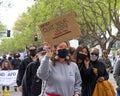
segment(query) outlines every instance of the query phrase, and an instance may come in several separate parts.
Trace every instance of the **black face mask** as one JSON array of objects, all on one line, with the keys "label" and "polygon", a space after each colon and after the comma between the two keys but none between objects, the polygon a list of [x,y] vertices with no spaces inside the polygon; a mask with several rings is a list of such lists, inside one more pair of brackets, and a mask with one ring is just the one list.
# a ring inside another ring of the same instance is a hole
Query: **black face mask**
[{"label": "black face mask", "polygon": [[37,53],[36,50],[30,50],[30,56],[34,57],[36,54]]},{"label": "black face mask", "polygon": [[79,59],[84,60],[87,56],[87,55],[79,53],[77,55],[78,60]]},{"label": "black face mask", "polygon": [[68,54],[68,50],[66,49],[61,49],[59,50],[58,51],[58,56],[61,58],[66,58],[66,57]]},{"label": "black face mask", "polygon": [[38,63],[39,62],[39,58],[37,58]]},{"label": "black face mask", "polygon": [[15,55],[15,58],[19,58],[20,56],[19,55]]}]

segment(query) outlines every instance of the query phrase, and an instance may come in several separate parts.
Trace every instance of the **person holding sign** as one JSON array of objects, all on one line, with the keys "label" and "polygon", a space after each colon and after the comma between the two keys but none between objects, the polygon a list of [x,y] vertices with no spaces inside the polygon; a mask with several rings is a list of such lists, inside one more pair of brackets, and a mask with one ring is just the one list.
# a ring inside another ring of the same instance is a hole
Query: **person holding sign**
[{"label": "person holding sign", "polygon": [[[3,60],[2,66],[2,70],[12,70],[12,66],[10,62],[11,61],[6,60],[4,62]],[[7,96],[10,96],[10,90],[9,92],[10,88],[9,86],[3,86],[2,87],[2,96],[6,95],[5,94],[5,92]],[[5,87],[8,89],[6,90],[5,91]]]},{"label": "person holding sign", "polygon": [[55,56],[54,57],[52,53],[53,51],[50,45],[48,44],[50,43],[45,43],[44,46],[46,51],[46,55],[43,58],[41,62],[41,65],[38,67],[37,72],[37,76],[43,80],[46,80],[46,85],[44,89],[44,93],[40,95],[51,96],[80,96],[81,92],[81,86],[80,86],[82,81],[81,78],[78,68],[76,63],[72,62],[71,61],[69,56],[67,55],[69,54],[68,49],[68,44],[67,46],[66,42],[62,42],[58,44],[56,48],[55,54],[54,54]]}]

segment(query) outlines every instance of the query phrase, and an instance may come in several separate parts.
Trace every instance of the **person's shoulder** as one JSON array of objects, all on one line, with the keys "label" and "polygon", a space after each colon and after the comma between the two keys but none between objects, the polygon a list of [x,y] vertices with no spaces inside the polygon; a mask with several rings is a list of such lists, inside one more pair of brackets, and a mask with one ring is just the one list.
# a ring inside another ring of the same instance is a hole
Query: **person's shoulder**
[{"label": "person's shoulder", "polygon": [[77,64],[74,62],[70,62],[70,65],[73,66],[77,67]]},{"label": "person's shoulder", "polygon": [[120,66],[120,58],[116,61],[116,65]]},{"label": "person's shoulder", "polygon": [[72,61],[71,60],[70,64],[75,64],[76,66],[76,63]]},{"label": "person's shoulder", "polygon": [[103,58],[101,57],[99,57],[98,60],[103,60]]},{"label": "person's shoulder", "polygon": [[18,61],[23,61],[20,59],[18,59]]},{"label": "person's shoulder", "polygon": [[115,66],[115,70],[119,70],[120,68],[120,58],[118,61],[117,59]]},{"label": "person's shoulder", "polygon": [[25,61],[29,59],[29,57],[27,57],[22,60],[23,61]]},{"label": "person's shoulder", "polygon": [[118,56],[117,61],[120,61],[120,57],[119,58]]},{"label": "person's shoulder", "polygon": [[34,60],[32,63],[31,61],[28,65],[28,67],[32,67],[35,66],[36,62]]},{"label": "person's shoulder", "polygon": [[104,63],[102,61],[98,61],[98,64],[102,66],[104,66]]},{"label": "person's shoulder", "polygon": [[22,60],[22,62],[26,62],[31,60],[31,58],[30,57],[26,57],[26,58]]},{"label": "person's shoulder", "polygon": [[105,59],[108,61],[110,61],[110,58]]}]

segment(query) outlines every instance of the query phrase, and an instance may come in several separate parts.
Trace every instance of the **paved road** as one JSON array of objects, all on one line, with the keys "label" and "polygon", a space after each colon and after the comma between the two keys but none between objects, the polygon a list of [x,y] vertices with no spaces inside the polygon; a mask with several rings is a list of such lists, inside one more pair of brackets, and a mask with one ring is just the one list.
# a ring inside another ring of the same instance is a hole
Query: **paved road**
[{"label": "paved road", "polygon": [[[13,87],[11,87],[11,96],[21,96],[21,92],[15,92]],[[109,81],[113,84],[114,88],[116,88],[116,84],[113,77],[113,74],[110,74],[110,76]],[[0,85],[0,89],[1,91],[1,87]],[[1,96],[1,93],[0,95]]]}]

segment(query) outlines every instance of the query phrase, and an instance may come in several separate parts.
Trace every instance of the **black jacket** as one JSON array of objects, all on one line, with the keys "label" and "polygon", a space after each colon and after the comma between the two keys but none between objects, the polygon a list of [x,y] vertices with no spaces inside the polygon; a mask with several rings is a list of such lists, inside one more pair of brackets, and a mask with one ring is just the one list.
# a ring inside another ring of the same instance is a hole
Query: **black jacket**
[{"label": "black jacket", "polygon": [[18,69],[19,69],[19,64],[20,66],[21,60],[19,59],[15,58],[11,60],[12,66],[13,66],[13,70]]},{"label": "black jacket", "polygon": [[93,90],[94,90],[92,85],[94,84],[92,84],[95,79],[96,78],[94,73],[93,72],[93,68],[91,64],[88,69],[86,69],[84,63],[80,63],[82,64],[78,64],[78,67],[81,75],[82,83],[82,90],[81,94],[82,92],[81,96],[92,96],[92,94]]},{"label": "black jacket", "polygon": [[3,68],[1,69],[3,70],[9,70],[9,69],[5,67]]},{"label": "black jacket", "polygon": [[[80,65],[78,65],[80,72],[82,80],[82,95],[80,96],[92,96],[92,94],[94,90],[96,83],[99,77],[103,76],[105,79],[106,80],[108,80],[109,76],[107,72],[103,63],[98,61],[94,61],[96,62],[91,62],[91,63],[88,69],[86,69],[84,63],[83,63]],[[96,75],[93,70],[94,70],[95,67],[98,71],[98,74]]]},{"label": "black jacket", "polygon": [[21,61],[18,71],[17,77],[17,81],[16,82],[18,86],[21,86],[22,80],[26,69],[28,64],[33,61],[31,58],[32,57],[28,57],[26,58],[22,61]]},{"label": "black jacket", "polygon": [[106,70],[105,65],[101,62],[97,60],[98,61],[91,62],[94,69],[95,67],[97,70],[97,76],[96,74],[94,80],[92,84],[93,89],[94,89],[97,81],[99,77],[104,77],[105,80],[108,80],[109,78],[108,72]]},{"label": "black jacket", "polygon": [[6,60],[8,59],[4,58],[0,61],[0,65],[2,68],[2,63]]},{"label": "black jacket", "polygon": [[22,90],[22,96],[37,96],[39,95],[35,95],[39,92],[37,91],[41,92],[41,89],[42,81],[40,78],[40,85],[36,86],[38,85],[35,86],[38,87],[39,86],[38,90],[32,89],[32,86],[33,80],[36,75],[37,70],[40,64],[39,60],[32,62],[28,65],[23,78],[22,84],[22,88],[23,92]]},{"label": "black jacket", "polygon": [[104,63],[101,62],[97,60],[98,61],[92,62],[91,62],[93,67],[96,68],[97,68],[98,72],[98,74],[97,78],[101,77],[102,75],[106,81],[107,80],[109,79],[109,76],[106,70]]}]

